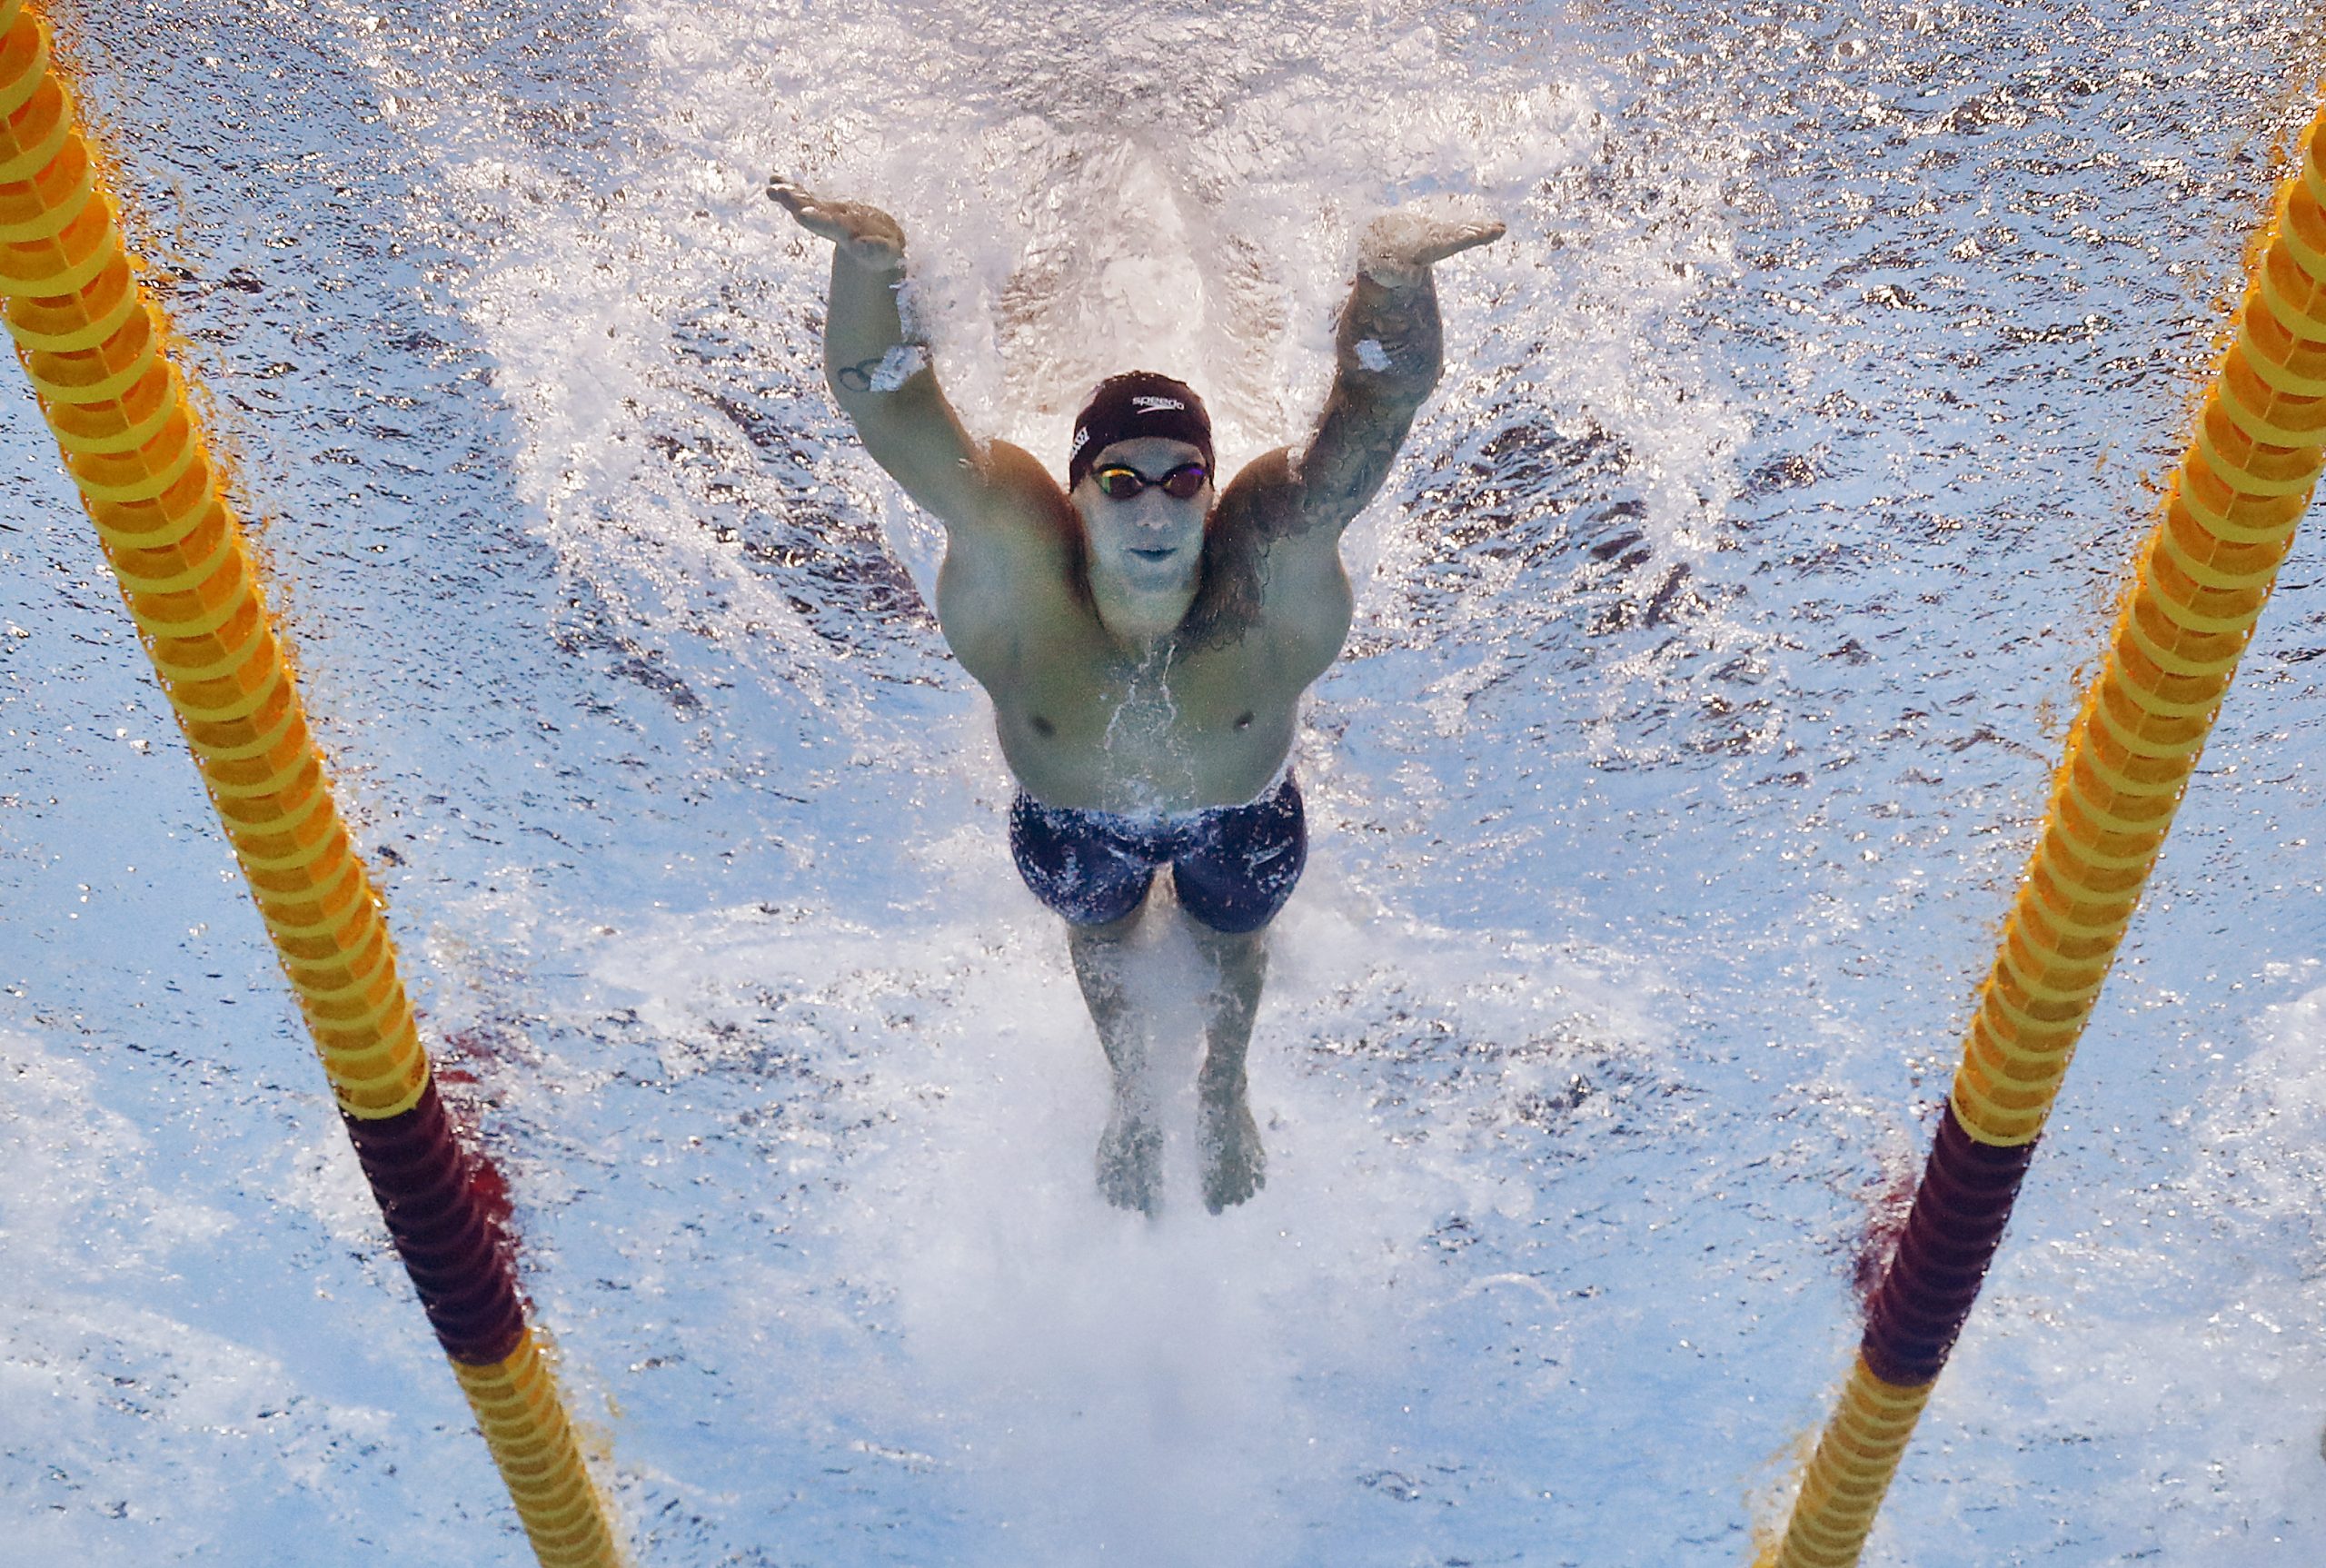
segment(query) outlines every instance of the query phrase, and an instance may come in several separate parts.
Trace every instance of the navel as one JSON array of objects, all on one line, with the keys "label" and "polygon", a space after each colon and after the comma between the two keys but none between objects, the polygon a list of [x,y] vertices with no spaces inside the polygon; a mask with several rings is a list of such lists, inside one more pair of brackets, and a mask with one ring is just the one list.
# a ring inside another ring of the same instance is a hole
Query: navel
[{"label": "navel", "polygon": [[1247,730],[1254,721],[1255,716],[1254,712],[1247,710],[1235,720],[1234,727],[1238,731]]},{"label": "navel", "polygon": [[1054,724],[1045,717],[1034,714],[1030,719],[1031,727],[1039,734],[1046,738],[1053,737],[1056,732]]}]

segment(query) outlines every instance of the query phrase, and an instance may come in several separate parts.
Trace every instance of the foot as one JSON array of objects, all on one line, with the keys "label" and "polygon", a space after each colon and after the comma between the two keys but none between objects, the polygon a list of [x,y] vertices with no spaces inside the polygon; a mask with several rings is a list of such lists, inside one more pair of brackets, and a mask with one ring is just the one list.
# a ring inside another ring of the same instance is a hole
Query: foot
[{"label": "foot", "polygon": [[1153,1122],[1139,1113],[1117,1105],[1099,1143],[1097,1156],[1097,1177],[1099,1193],[1115,1207],[1142,1212],[1150,1218],[1158,1217],[1160,1208],[1162,1135]]},{"label": "foot", "polygon": [[1266,1156],[1257,1128],[1244,1097],[1239,1094],[1230,1098],[1198,1098],[1198,1140],[1204,1161],[1203,1191],[1207,1207],[1213,1215],[1251,1198],[1265,1183]]}]

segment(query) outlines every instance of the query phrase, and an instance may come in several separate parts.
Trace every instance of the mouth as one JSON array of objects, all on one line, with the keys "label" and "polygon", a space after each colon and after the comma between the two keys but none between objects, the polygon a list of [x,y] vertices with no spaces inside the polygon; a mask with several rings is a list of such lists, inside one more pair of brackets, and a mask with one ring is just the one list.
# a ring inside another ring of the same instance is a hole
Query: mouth
[{"label": "mouth", "polygon": [[1151,563],[1161,563],[1170,561],[1178,553],[1175,548],[1165,547],[1161,548],[1133,548],[1128,552],[1133,558]]}]

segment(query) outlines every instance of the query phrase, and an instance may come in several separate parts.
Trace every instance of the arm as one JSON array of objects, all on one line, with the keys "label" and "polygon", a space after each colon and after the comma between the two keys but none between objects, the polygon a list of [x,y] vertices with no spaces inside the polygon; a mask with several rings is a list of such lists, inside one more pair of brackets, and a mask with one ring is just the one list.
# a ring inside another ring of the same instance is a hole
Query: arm
[{"label": "arm", "polygon": [[1431,268],[1436,262],[1501,236],[1503,224],[1393,212],[1369,226],[1360,251],[1359,274],[1340,315],[1337,333],[1337,371],[1319,423],[1305,449],[1287,457],[1292,508],[1277,513],[1291,532],[1322,530],[1334,541],[1377,494],[1419,407],[1435,387],[1442,370],[1442,333]]},{"label": "arm", "polygon": [[825,375],[836,402],[853,422],[869,453],[919,504],[952,530],[983,515],[995,479],[989,451],[969,436],[938,384],[926,346],[907,337],[897,296],[905,281],[903,230],[890,215],[870,204],[826,200],[779,175],[770,179],[767,194],[810,232],[835,242],[825,334]]}]

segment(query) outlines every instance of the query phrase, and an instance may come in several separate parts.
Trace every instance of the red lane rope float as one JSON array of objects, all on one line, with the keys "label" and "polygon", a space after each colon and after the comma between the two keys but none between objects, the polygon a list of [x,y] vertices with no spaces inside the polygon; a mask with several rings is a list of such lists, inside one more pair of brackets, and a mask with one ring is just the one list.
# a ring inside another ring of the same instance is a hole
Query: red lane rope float
[{"label": "red lane rope float", "polygon": [[467,1365],[492,1365],[515,1354],[525,1335],[524,1312],[506,1252],[507,1239],[482,1196],[488,1175],[464,1154],[432,1083],[414,1109],[383,1120],[344,1116],[351,1139],[429,1317],[449,1356]]},{"label": "red lane rope float", "polygon": [[429,1320],[462,1384],[540,1561],[550,1568],[617,1568],[622,1558],[525,1312],[508,1237],[490,1200],[490,1168],[457,1137],[434,1088],[377,895],[353,849],[261,593],[257,574],[152,305],[123,243],[98,161],[75,127],[69,88],[52,64],[47,24],[25,0],[0,0],[0,293],[9,331],[306,1019],[352,1141]]},{"label": "red lane rope float", "polygon": [[1784,1536],[1758,1560],[1779,1568],[1844,1568],[1856,1562],[1913,1427],[1975,1301],[2077,1043],[2158,855],[2217,710],[2326,462],[2326,111],[2302,135],[2298,171],[2283,184],[2236,325],[2109,641],[2105,661],[2072,729],[2042,838],[2022,884],[1965,1042],[1963,1056],[1900,1245],[1870,1300],[1859,1355],[1813,1456]]}]

